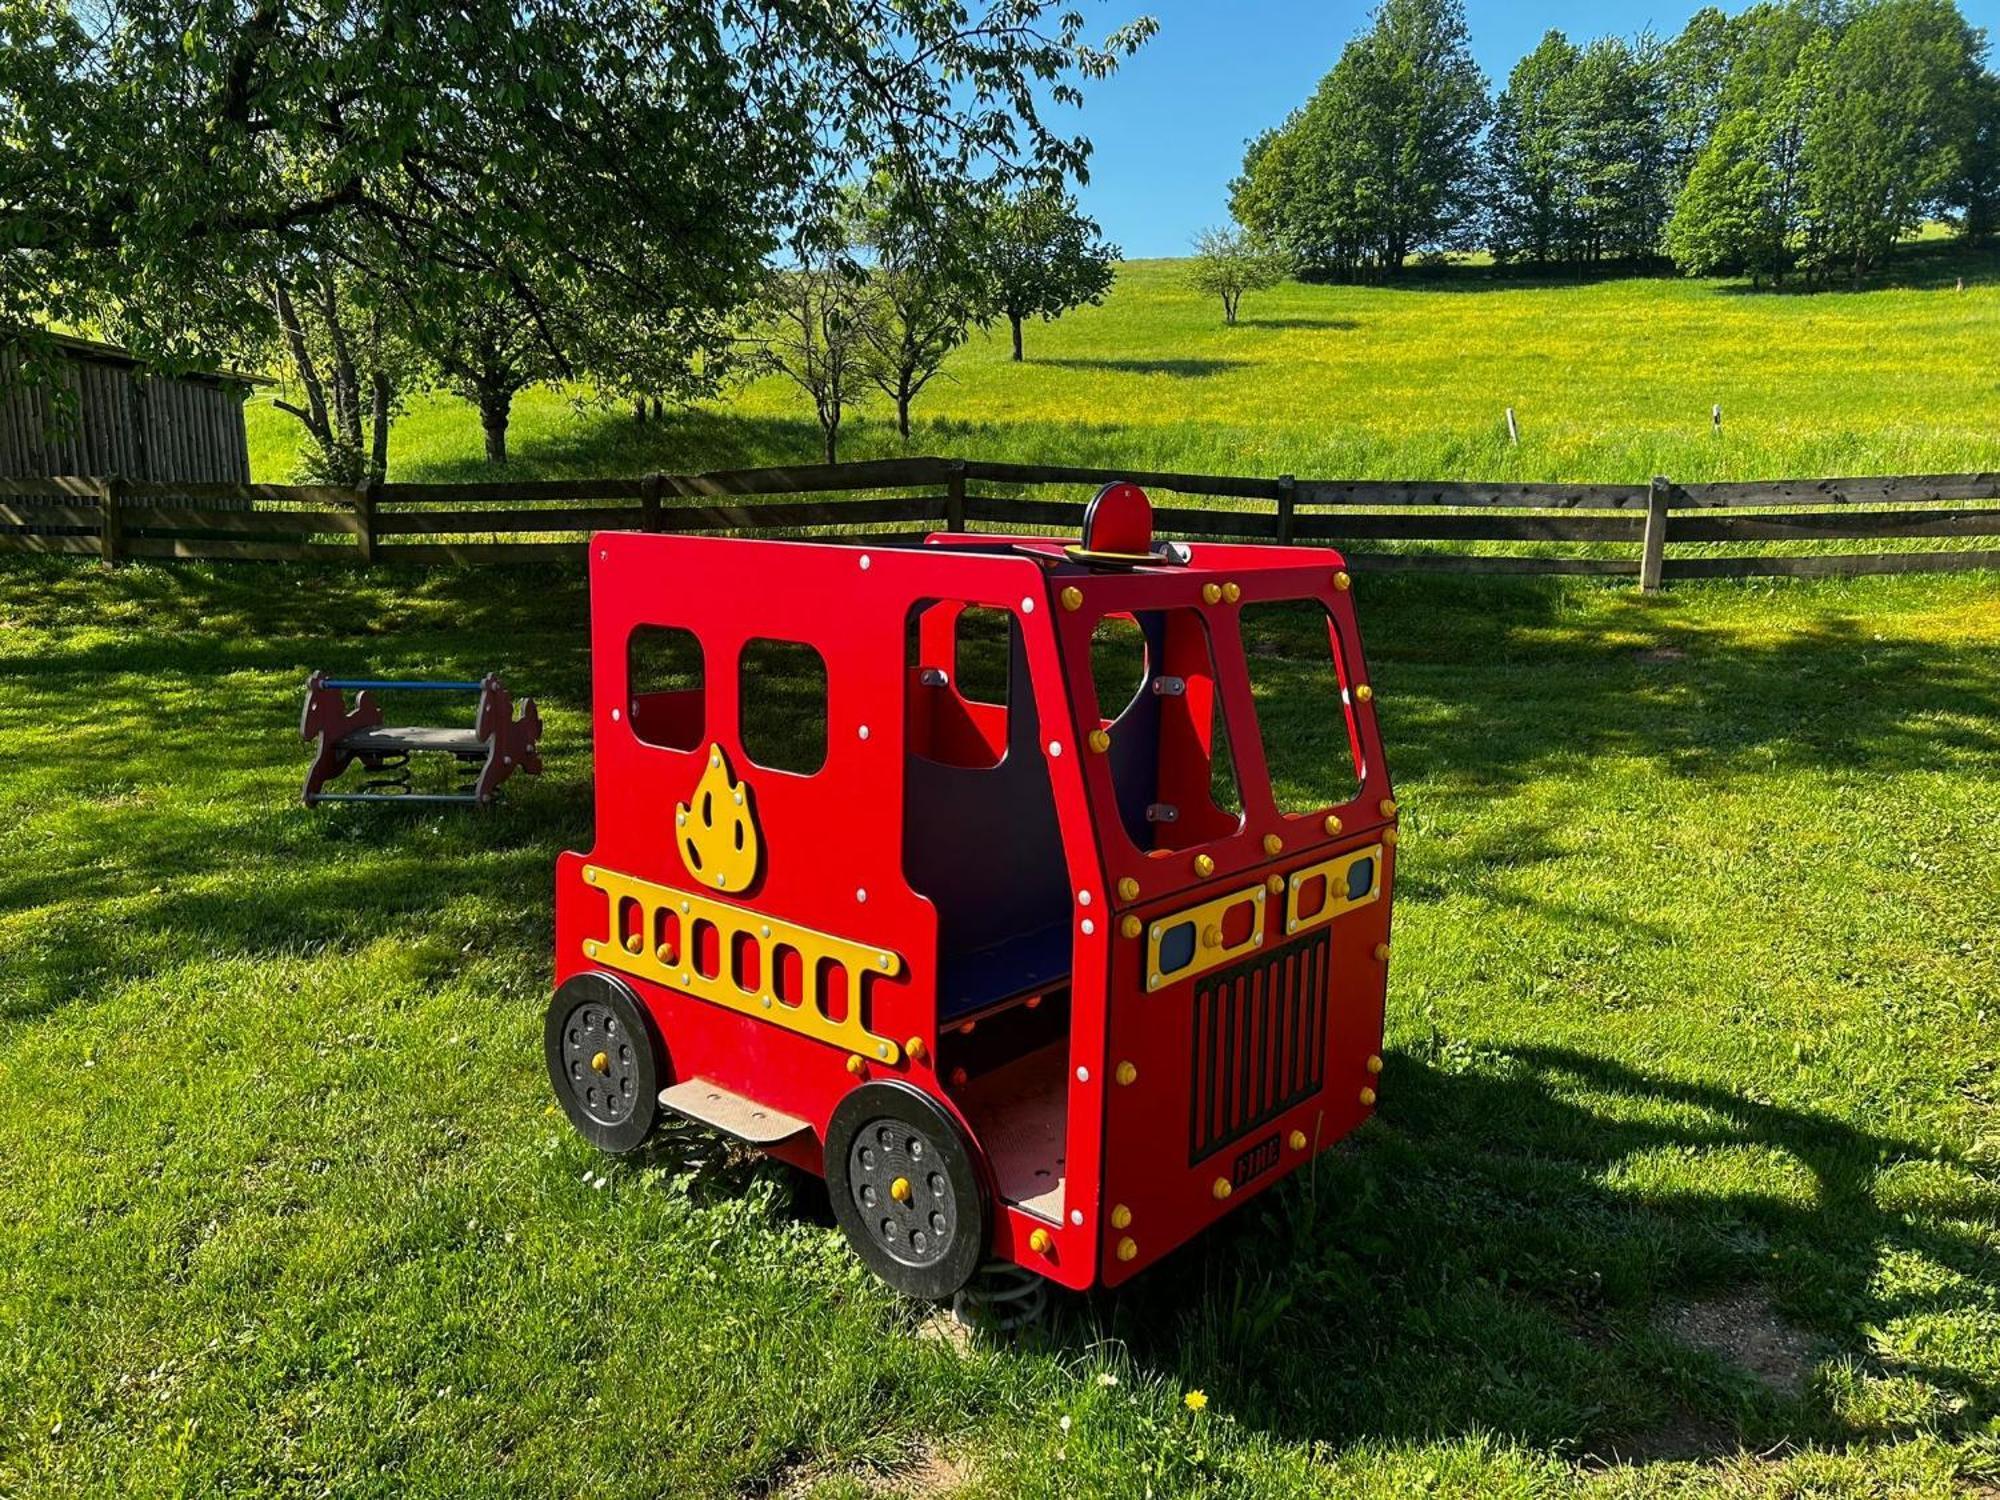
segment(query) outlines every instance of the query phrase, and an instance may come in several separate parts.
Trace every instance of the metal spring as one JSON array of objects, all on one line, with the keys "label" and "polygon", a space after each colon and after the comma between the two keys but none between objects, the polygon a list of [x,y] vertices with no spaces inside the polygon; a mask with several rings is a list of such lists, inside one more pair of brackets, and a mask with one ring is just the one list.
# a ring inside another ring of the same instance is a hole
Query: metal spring
[{"label": "metal spring", "polygon": [[1040,1320],[1047,1308],[1047,1282],[1037,1273],[1009,1262],[991,1261],[981,1265],[967,1285],[954,1294],[952,1308],[955,1319],[968,1328],[1008,1334]]},{"label": "metal spring", "polygon": [[374,764],[365,766],[366,778],[363,783],[363,791],[385,795],[396,795],[410,792],[413,788],[408,751],[387,753],[378,758]]}]

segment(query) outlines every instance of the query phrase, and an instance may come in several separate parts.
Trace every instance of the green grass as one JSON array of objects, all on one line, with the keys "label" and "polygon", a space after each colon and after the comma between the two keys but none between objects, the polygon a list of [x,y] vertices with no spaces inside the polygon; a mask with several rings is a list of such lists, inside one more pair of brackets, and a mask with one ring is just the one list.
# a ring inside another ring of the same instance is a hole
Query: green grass
[{"label": "green grass", "polygon": [[[2000,1481],[2000,603],[1985,578],[1683,589],[1654,600],[1594,585],[1363,579],[1359,595],[1405,822],[1380,1119],[1354,1141],[1114,1296],[1064,1301],[1038,1336],[961,1351],[871,1282],[789,1175],[682,1135],[639,1164],[597,1158],[551,1109],[539,1057],[555,851],[589,842],[585,591],[572,573],[296,573],[259,567],[95,570],[17,559],[0,576],[0,1495],[865,1495],[891,1491],[985,1495],[1938,1495]],[[543,705],[550,769],[489,816],[297,808],[296,695],[313,666],[466,676],[496,668]],[[1794,1351],[1798,1386],[1778,1389],[1677,1333],[1690,1307]],[[1692,306],[1829,317],[1848,303],[1751,303],[1672,288]]]},{"label": "green grass", "polygon": [[[1027,363],[1009,361],[1005,331],[973,337],[919,402],[911,450],[996,459],[1298,476],[1642,482],[1656,473],[1682,480],[2000,469],[2000,263],[1943,244],[1909,248],[1892,284],[1863,293],[1753,293],[1742,283],[1652,278],[1533,285],[1461,266],[1395,289],[1290,284],[1246,298],[1239,327],[1223,327],[1218,305],[1184,289],[1176,261],[1128,263],[1106,303],[1027,330]],[[596,475],[817,459],[819,435],[803,395],[776,380],[758,381],[710,407],[639,428],[625,411],[581,407],[558,391],[525,392],[517,406],[511,475]],[[451,398],[421,399],[394,431],[392,478],[439,480],[488,478],[473,409]],[[256,397],[250,411],[256,478],[282,481],[292,468],[297,422]],[[860,458],[904,451],[880,400],[849,419],[842,453]],[[1523,441],[1510,447],[1503,414],[1515,407]],[[1722,437],[1711,432],[1711,405],[1722,404]]]}]

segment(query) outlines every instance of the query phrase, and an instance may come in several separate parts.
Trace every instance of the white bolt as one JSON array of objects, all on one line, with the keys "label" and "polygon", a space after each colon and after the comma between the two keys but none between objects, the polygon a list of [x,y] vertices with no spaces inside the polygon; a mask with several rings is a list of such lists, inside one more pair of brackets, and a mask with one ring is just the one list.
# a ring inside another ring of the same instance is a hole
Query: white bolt
[{"label": "white bolt", "polygon": [[859,566],[864,571],[869,570],[871,566],[871,558],[868,554],[864,553],[859,557]]},{"label": "white bolt", "polygon": [[1093,934],[1095,930],[1093,920],[1086,918],[1081,922],[1081,931],[1085,936],[1089,936]]},{"label": "white bolt", "polygon": [[1084,1217],[1083,1212],[1079,1209],[1073,1209],[1070,1214],[1070,1220],[1073,1226],[1081,1226],[1084,1221]]},{"label": "white bolt", "polygon": [[760,937],[769,938],[772,930],[768,924],[760,924]]},{"label": "white bolt", "polygon": [[865,903],[869,897],[866,888],[858,888],[855,894],[855,898],[858,903]]},{"label": "white bolt", "polygon": [[1021,611],[1025,614],[1033,614],[1035,607],[1035,602],[1033,598],[1024,596],[1021,601]]},{"label": "white bolt", "polygon": [[611,711],[611,718],[613,722],[619,722],[621,719],[621,711],[614,707]]},{"label": "white bolt", "polygon": [[867,741],[870,737],[870,729],[868,725],[864,724],[858,727],[858,736],[860,740]]},{"label": "white bolt", "polygon": [[1078,1081],[1082,1083],[1087,1083],[1091,1077],[1088,1068],[1084,1066],[1079,1066],[1076,1070],[1076,1076]]},{"label": "white bolt", "polygon": [[1078,892],[1078,904],[1082,906],[1087,907],[1092,904],[1093,897],[1092,892],[1086,889]]},{"label": "white bolt", "polygon": [[1051,741],[1048,746],[1048,752],[1051,757],[1060,757],[1062,753],[1062,744],[1058,741]]}]

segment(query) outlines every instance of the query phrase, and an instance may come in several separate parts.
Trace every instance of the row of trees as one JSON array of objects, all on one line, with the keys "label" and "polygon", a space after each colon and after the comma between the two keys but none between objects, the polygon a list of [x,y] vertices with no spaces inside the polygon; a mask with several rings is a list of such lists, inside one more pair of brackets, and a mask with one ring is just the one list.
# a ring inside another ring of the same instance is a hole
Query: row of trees
[{"label": "row of trees", "polygon": [[1059,0],[534,0],[470,0],[445,8],[407,0],[341,0],[306,8],[273,0],[1,0],[0,337],[23,348],[30,378],[48,367],[39,329],[96,327],[168,368],[218,356],[258,365],[277,350],[323,477],[347,481],[382,469],[397,404],[414,388],[444,385],[478,404],[490,458],[503,458],[513,395],[535,381],[580,380],[604,400],[684,398],[712,390],[736,354],[775,260],[818,256],[837,234],[855,181],[887,179],[908,232],[961,222],[997,195],[1055,193],[1084,175],[1090,144],[1051,126],[1050,102],[1073,104],[1151,32],[1143,21],[1094,46]]},{"label": "row of trees", "polygon": [[1097,303],[1109,289],[1119,255],[1066,193],[1036,188],[949,215],[913,214],[898,202],[893,184],[880,181],[853,195],[833,235],[798,264],[772,273],[761,301],[762,318],[745,337],[752,352],[748,367],[784,374],[810,396],[822,431],[825,460],[835,462],[843,416],[877,391],[895,404],[898,433],[909,438],[911,405],[974,326],[1006,320],[1011,330],[1013,360],[1023,359],[1023,327],[1030,318],[1052,319],[1077,306]]},{"label": "row of trees", "polygon": [[1984,66],[1985,39],[1948,0],[1803,0],[1756,4],[1734,16],[1704,8],[1673,40],[1605,38],[1579,45],[1553,30],[1515,66],[1496,98],[1472,58],[1460,0],[1385,0],[1304,106],[1250,144],[1230,201],[1239,223],[1311,273],[1346,278],[1398,271],[1413,254],[1484,246],[1499,260],[1551,267],[1668,257],[1687,272],[1859,279],[1878,268],[1892,243],[1928,218],[1952,213],[1975,239],[2000,226],[2000,78]]}]

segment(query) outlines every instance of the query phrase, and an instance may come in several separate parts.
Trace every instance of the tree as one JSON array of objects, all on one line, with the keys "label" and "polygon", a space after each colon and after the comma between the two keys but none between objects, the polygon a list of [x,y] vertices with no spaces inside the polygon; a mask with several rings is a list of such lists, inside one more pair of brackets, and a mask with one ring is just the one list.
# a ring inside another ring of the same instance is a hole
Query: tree
[{"label": "tree", "polygon": [[1534,50],[1517,62],[1495,104],[1488,144],[1490,163],[1489,248],[1497,261],[1525,260],[1547,267],[1563,256],[1570,239],[1575,208],[1573,187],[1566,178],[1570,123],[1566,115],[1563,86],[1578,66],[1581,53],[1560,31],[1549,30]]},{"label": "tree", "polygon": [[1099,304],[1113,282],[1120,249],[1100,239],[1098,225],[1080,212],[1071,196],[1046,188],[1032,188],[994,203],[984,219],[979,259],[985,316],[1007,318],[1012,332],[1012,358],[1023,360],[1023,324],[1030,316],[1051,320],[1078,306]]},{"label": "tree", "polygon": [[1200,233],[1195,242],[1195,256],[1187,272],[1189,285],[1197,292],[1221,298],[1226,326],[1237,323],[1238,306],[1245,292],[1266,290],[1282,281],[1291,269],[1287,255],[1252,234],[1240,230],[1211,228]]},{"label": "tree", "polygon": [[1970,86],[1968,103],[1969,121],[1960,149],[1958,170],[1949,188],[1950,203],[1961,212],[1963,230],[1968,240],[1976,244],[1989,240],[2000,227],[2000,74],[1982,70]]},{"label": "tree", "polygon": [[939,192],[1081,176],[1089,145],[1044,123],[1047,102],[1076,103],[1081,81],[1101,77],[1151,32],[1145,21],[1089,46],[1079,18],[1051,0],[871,0],[475,0],[449,7],[357,0],[330,9],[265,0],[7,0],[1,62],[0,331],[122,314],[121,336],[167,365],[252,348],[276,334],[271,281],[302,254],[331,258],[363,278],[396,276],[395,306],[423,332],[452,328],[467,284],[485,310],[504,294],[553,368],[583,368],[556,315],[588,281],[598,311],[695,323],[733,314],[755,290],[768,257],[788,239],[803,243],[834,206],[841,183],[886,162],[906,180]]},{"label": "tree", "polygon": [[1697,11],[1680,33],[1660,51],[1657,69],[1669,201],[1676,196],[1711,138],[1721,117],[1723,93],[1735,59],[1739,27],[1731,18],[1712,6]]},{"label": "tree", "polygon": [[758,337],[761,368],[785,376],[811,397],[822,433],[824,460],[830,464],[838,461],[838,436],[845,412],[864,397],[867,378],[863,371],[869,348],[867,336],[866,275],[842,253],[822,251],[798,266],[774,271],[768,278],[763,303],[765,322]]},{"label": "tree", "polygon": [[1394,272],[1417,250],[1443,248],[1466,241],[1479,209],[1479,138],[1488,114],[1485,82],[1471,56],[1460,0],[1382,0],[1367,32],[1351,41],[1309,101],[1272,137],[1253,142],[1231,200],[1239,222],[1291,252],[1302,265],[1326,274],[1352,275],[1372,267]]},{"label": "tree", "polygon": [[874,259],[862,306],[861,333],[868,346],[862,375],[896,404],[898,434],[906,443],[910,436],[910,408],[916,397],[937,374],[949,353],[963,343],[980,307],[981,290],[977,262],[978,216],[962,204],[949,208],[914,203],[884,184],[857,205],[858,239]]},{"label": "tree", "polygon": [[269,290],[280,343],[279,360],[298,387],[298,401],[277,397],[273,405],[297,418],[304,426],[310,446],[302,453],[300,469],[307,482],[351,486],[386,475],[391,424],[416,362],[394,332],[373,292],[346,268],[303,259],[274,275]]},{"label": "tree", "polygon": [[1961,148],[1972,132],[1977,43],[1951,0],[1875,0],[1854,13],[1831,48],[1805,131],[1807,258],[1818,274],[1844,273],[1857,285],[1883,261],[1895,241],[1941,207],[1947,190],[1962,164]]}]

